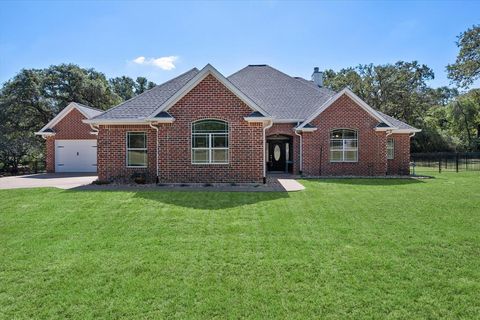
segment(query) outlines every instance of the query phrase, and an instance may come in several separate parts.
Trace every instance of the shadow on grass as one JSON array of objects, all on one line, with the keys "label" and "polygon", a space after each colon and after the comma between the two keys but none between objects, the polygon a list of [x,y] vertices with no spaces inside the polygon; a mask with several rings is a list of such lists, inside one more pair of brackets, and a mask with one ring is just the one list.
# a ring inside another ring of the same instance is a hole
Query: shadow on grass
[{"label": "shadow on grass", "polygon": [[144,199],[160,203],[173,205],[179,207],[208,210],[219,210],[238,207],[262,202],[271,201],[279,199],[288,198],[289,194],[286,192],[218,192],[180,191],[126,190],[93,190],[71,189],[63,191],[67,193],[91,192],[114,193],[134,193],[133,198]]},{"label": "shadow on grass", "polygon": [[198,209],[215,210],[219,210],[253,204],[266,201],[270,201],[289,197],[288,192],[136,192],[135,197],[184,207]]},{"label": "shadow on grass", "polygon": [[407,178],[397,178],[399,179],[393,178],[347,178],[337,179],[334,178],[330,179],[304,179],[307,181],[319,183],[332,184],[358,185],[371,186],[389,186],[408,185],[413,184],[424,183],[423,179]]}]

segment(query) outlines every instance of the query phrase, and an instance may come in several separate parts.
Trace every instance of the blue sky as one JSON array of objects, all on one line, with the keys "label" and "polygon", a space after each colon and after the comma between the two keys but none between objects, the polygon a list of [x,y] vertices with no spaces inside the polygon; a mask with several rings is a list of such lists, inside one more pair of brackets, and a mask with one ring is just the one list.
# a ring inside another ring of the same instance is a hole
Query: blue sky
[{"label": "blue sky", "polygon": [[433,68],[436,78],[429,84],[435,87],[449,84],[444,67],[454,61],[458,50],[455,44],[456,36],[476,23],[480,23],[480,2],[473,1],[467,2],[379,2],[293,2],[275,1],[253,2],[158,2],[151,1],[65,2],[17,2],[0,3],[0,83],[6,81],[23,68],[42,68],[53,64],[74,63],[84,67],[93,67],[110,77],[124,75],[133,77],[145,76],[159,84],[195,66],[200,68],[209,62],[226,76],[249,64],[268,64],[294,76],[310,77],[314,66],[335,69],[369,63],[380,64],[416,60]]}]

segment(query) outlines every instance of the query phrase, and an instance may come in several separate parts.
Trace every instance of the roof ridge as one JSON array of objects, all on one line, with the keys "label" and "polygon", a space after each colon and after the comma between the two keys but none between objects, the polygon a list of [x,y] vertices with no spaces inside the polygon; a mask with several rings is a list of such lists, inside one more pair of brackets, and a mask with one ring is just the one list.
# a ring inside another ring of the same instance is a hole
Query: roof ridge
[{"label": "roof ridge", "polygon": [[[120,107],[129,102],[133,101],[148,92],[152,91],[152,90],[165,85],[171,82],[176,79],[181,77],[193,71],[198,71],[197,67],[193,67],[193,68],[163,83],[159,84],[152,88],[145,91],[140,94],[133,97],[125,101],[124,101],[117,105],[109,109],[104,111],[104,114]],[[98,115],[92,118],[93,119],[101,115]]]},{"label": "roof ridge", "polygon": [[237,74],[237,73],[241,73],[240,72],[250,66],[248,65],[235,72],[227,77],[226,77],[227,79]]}]

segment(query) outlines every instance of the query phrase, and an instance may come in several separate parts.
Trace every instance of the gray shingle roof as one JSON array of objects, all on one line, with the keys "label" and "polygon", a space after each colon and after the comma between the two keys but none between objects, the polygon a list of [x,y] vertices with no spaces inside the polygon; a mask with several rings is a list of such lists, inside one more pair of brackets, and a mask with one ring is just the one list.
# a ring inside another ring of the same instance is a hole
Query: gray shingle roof
[{"label": "gray shingle roof", "polygon": [[315,111],[321,105],[335,94],[332,90],[325,88],[319,88],[314,85],[306,84],[307,80],[300,80],[283,73],[267,65],[250,65],[231,75],[227,78],[240,90],[272,116],[278,119],[305,119]]},{"label": "gray shingle roof", "polygon": [[415,127],[411,126],[406,123],[392,117],[381,112],[377,110],[377,112],[395,127],[399,129],[416,129]]},{"label": "gray shingle roof", "polygon": [[84,112],[88,117],[88,118],[92,118],[99,115],[105,112],[99,109],[84,105],[77,102],[75,102],[76,106]]},{"label": "gray shingle roof", "polygon": [[149,116],[160,106],[165,102],[179,90],[199,72],[198,68],[194,68],[172,79],[145,92],[131,99],[126,101],[98,116],[94,119],[143,119]]},{"label": "gray shingle roof", "polygon": [[[319,107],[337,93],[327,88],[319,87],[313,82],[300,77],[292,77],[267,65],[250,65],[227,77],[229,81],[275,119],[286,119],[303,121],[317,111]],[[90,114],[96,119],[102,120],[143,119],[151,115],[154,111],[188,83],[193,78],[200,72],[196,67],[181,75],[151,89],[105,112],[76,103],[85,113]],[[378,113],[398,129],[416,129],[401,121],[380,112]],[[163,117],[168,115],[161,113],[156,117]]]}]

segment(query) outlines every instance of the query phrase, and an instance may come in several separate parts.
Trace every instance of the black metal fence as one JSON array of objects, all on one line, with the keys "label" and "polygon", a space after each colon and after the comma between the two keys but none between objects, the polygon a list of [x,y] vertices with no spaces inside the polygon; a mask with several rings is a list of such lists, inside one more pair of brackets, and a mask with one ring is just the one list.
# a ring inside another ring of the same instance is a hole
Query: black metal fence
[{"label": "black metal fence", "polygon": [[411,171],[436,171],[441,173],[443,171],[455,172],[468,171],[480,171],[480,152],[439,152],[435,153],[411,153]]}]

